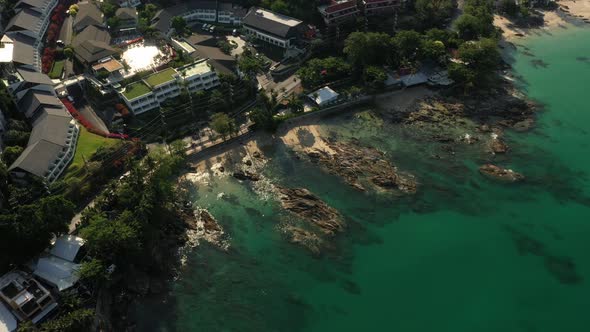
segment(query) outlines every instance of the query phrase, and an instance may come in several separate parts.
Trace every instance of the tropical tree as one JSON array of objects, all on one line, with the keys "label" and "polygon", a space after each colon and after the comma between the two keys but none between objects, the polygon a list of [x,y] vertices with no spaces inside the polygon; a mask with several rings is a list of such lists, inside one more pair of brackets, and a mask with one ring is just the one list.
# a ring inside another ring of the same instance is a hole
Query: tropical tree
[{"label": "tropical tree", "polygon": [[210,127],[216,132],[221,135],[224,140],[229,136],[231,136],[237,133],[237,127],[234,119],[230,118],[227,114],[223,113],[216,113],[211,116]]},{"label": "tropical tree", "polygon": [[105,214],[97,213],[91,216],[89,222],[80,232],[81,236],[86,240],[89,253],[94,257],[107,261],[115,261],[118,259],[122,260],[140,248],[139,233],[135,223],[130,223],[129,219],[133,218],[132,212],[126,210],[122,215],[114,220],[109,220]]},{"label": "tropical tree", "polygon": [[299,69],[297,73],[301,79],[303,84],[309,86],[316,86],[322,83],[341,79],[350,75],[352,69],[351,65],[341,58],[332,57],[322,59],[314,58],[307,62],[304,66]]},{"label": "tropical tree", "polygon": [[71,59],[72,59],[74,55],[74,51],[72,47],[71,46],[67,46],[69,47],[64,48],[63,53],[66,58]]},{"label": "tropical tree", "polygon": [[4,149],[4,150],[1,155],[2,159],[6,165],[11,165],[20,155],[23,151],[23,147],[19,146],[9,146]]},{"label": "tropical tree", "polygon": [[423,27],[438,27],[442,26],[445,22],[451,18],[454,8],[454,4],[452,0],[416,0],[414,6],[418,19],[421,23]]},{"label": "tropical tree", "polygon": [[183,35],[185,32],[187,27],[187,23],[185,19],[181,16],[176,16],[172,18],[171,23],[171,27],[176,31],[174,32],[178,35]]},{"label": "tropical tree", "polygon": [[385,64],[391,60],[391,55],[394,49],[393,39],[388,35],[384,33],[366,32],[353,32],[347,37],[343,51],[347,56],[350,62],[355,65],[363,67],[369,65],[381,65]]},{"label": "tropical tree", "polygon": [[457,31],[460,38],[464,40],[473,40],[478,38],[483,35],[485,27],[482,21],[478,17],[468,14],[464,14],[459,17],[455,23],[455,27]]},{"label": "tropical tree", "polygon": [[387,78],[387,74],[385,72],[381,67],[373,66],[369,66],[364,70],[363,75],[363,81],[371,87],[376,89],[383,88],[385,82]]},{"label": "tropical tree", "polygon": [[269,131],[273,131],[276,130],[278,124],[274,117],[273,112],[269,108],[263,107],[259,107],[254,109],[249,112],[249,117],[252,122],[254,122],[256,129],[261,129]]},{"label": "tropical tree", "polygon": [[241,72],[248,77],[252,77],[263,69],[263,63],[260,59],[253,55],[250,50],[245,50],[238,59],[238,67]]},{"label": "tropical tree", "polygon": [[467,42],[461,45],[458,51],[458,55],[459,63],[453,63],[449,68],[449,74],[457,83],[461,84],[467,89],[484,86],[491,80],[501,58],[495,39],[485,38],[480,40]]},{"label": "tropical tree", "polygon": [[403,60],[411,61],[415,60],[420,53],[420,48],[422,45],[422,38],[421,34],[415,31],[411,30],[403,30],[405,31],[400,31],[394,36],[393,41],[400,57]]}]

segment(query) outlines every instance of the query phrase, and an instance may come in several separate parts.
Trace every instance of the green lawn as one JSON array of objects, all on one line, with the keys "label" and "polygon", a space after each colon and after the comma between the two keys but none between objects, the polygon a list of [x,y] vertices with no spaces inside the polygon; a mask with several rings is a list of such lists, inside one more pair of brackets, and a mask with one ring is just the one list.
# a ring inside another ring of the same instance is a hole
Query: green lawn
[{"label": "green lawn", "polygon": [[110,146],[120,142],[116,139],[106,138],[88,132],[86,128],[80,125],[80,133],[78,138],[77,147],[72,162],[65,173],[65,177],[74,176],[83,168],[84,162],[84,157],[87,161],[91,157],[98,148],[102,146]]},{"label": "green lawn", "polygon": [[55,61],[51,70],[48,74],[48,76],[52,79],[57,79],[61,78],[62,73],[64,68],[65,62],[65,60],[58,60],[60,61]]},{"label": "green lawn", "polygon": [[176,72],[173,68],[169,68],[149,76],[145,78],[145,80],[151,87],[155,87],[161,84],[174,80],[173,74],[175,76]]},{"label": "green lawn", "polygon": [[136,98],[146,94],[150,92],[151,90],[146,84],[141,81],[140,81],[130,84],[125,87],[125,91],[123,93],[125,97],[129,100],[132,100]]}]

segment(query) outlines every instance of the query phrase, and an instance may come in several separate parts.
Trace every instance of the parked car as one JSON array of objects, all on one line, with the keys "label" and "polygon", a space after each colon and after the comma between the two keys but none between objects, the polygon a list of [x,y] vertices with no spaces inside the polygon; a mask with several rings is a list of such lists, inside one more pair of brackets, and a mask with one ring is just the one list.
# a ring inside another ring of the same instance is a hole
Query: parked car
[{"label": "parked car", "polygon": [[61,40],[57,40],[56,42],[57,46],[61,47],[65,47],[65,43]]},{"label": "parked car", "polygon": [[203,30],[208,30],[208,26],[210,25],[207,24],[203,24],[202,29]]},{"label": "parked car", "polygon": [[212,34],[213,33],[215,32],[215,26],[211,26],[209,30]]},{"label": "parked car", "polygon": [[238,30],[237,29],[233,29],[232,34],[234,36],[238,36],[239,34]]}]

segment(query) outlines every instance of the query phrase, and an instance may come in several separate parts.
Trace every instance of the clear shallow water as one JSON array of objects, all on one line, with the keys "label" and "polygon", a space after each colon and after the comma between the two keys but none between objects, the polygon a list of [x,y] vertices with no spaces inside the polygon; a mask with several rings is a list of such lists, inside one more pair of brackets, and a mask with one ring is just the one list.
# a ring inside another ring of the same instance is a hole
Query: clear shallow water
[{"label": "clear shallow water", "polygon": [[[477,174],[477,165],[491,158],[466,146],[453,157],[437,160],[430,157],[441,148],[418,141],[414,132],[364,116],[349,116],[324,120],[322,130],[339,138],[355,137],[388,153],[399,167],[416,175],[422,184],[416,197],[398,198],[361,194],[311,164],[298,160],[281,145],[266,153],[273,157],[264,172],[272,181],[290,187],[306,187],[343,213],[349,228],[321,258],[314,258],[304,250],[288,243],[281,235],[278,225],[291,217],[279,209],[274,201],[265,201],[247,186],[229,178],[217,179],[211,187],[200,187],[197,199],[198,206],[207,207],[231,236],[232,252],[224,253],[205,245],[191,253],[188,264],[167,297],[146,300],[140,307],[141,323],[139,329],[149,331],[449,331],[588,331],[590,320],[587,310],[590,300],[590,185],[588,178],[590,160],[590,113],[589,100],[590,64],[582,57],[590,57],[590,29],[570,29],[526,40],[525,46],[534,57],[517,52],[515,69],[524,79],[523,87],[530,96],[546,105],[535,130],[525,134],[510,134],[511,154],[493,161],[524,173],[529,181],[518,185],[495,184],[482,178]],[[225,200],[216,199],[219,192],[231,195]]]}]

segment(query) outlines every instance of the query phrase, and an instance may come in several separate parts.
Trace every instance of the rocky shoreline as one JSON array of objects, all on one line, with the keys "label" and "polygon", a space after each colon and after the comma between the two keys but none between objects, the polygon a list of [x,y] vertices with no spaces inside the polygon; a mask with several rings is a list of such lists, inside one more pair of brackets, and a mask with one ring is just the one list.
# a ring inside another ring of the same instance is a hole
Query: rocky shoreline
[{"label": "rocky shoreline", "polygon": [[360,191],[367,191],[368,186],[376,189],[392,191],[402,194],[414,194],[417,190],[417,183],[415,177],[409,174],[401,172],[391,162],[387,160],[384,153],[375,148],[363,146],[357,141],[344,142],[326,141],[327,150],[312,148],[304,150],[304,154],[308,157],[310,161],[320,165],[330,173],[340,177],[347,183],[354,188]]},{"label": "rocky shoreline", "polygon": [[529,130],[535,125],[535,116],[538,106],[533,102],[528,100],[517,91],[509,84],[505,83],[499,87],[486,92],[459,98],[455,96],[446,97],[442,96],[429,97],[416,103],[407,109],[394,109],[396,114],[389,113],[385,114],[391,121],[397,121],[406,124],[433,124],[460,125],[469,120],[482,127],[495,127],[505,129],[513,129],[520,132]]}]

